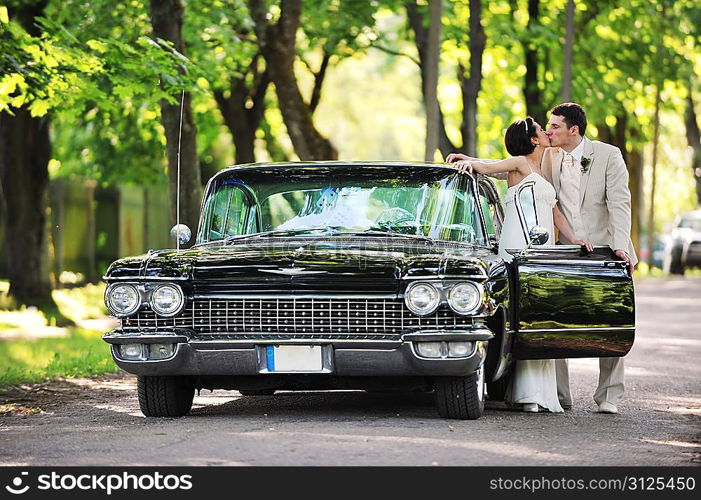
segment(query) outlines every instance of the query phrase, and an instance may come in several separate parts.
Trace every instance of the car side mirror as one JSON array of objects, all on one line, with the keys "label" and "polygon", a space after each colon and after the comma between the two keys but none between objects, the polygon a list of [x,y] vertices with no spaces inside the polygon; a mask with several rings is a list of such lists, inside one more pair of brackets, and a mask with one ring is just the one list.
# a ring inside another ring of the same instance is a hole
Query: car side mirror
[{"label": "car side mirror", "polygon": [[542,245],[546,243],[549,239],[549,235],[548,230],[541,226],[532,226],[529,232],[529,239],[532,245]]},{"label": "car side mirror", "polygon": [[178,224],[173,226],[170,232],[170,235],[173,240],[175,240],[178,245],[183,245],[189,242],[191,238],[191,230],[187,225],[183,224]]}]

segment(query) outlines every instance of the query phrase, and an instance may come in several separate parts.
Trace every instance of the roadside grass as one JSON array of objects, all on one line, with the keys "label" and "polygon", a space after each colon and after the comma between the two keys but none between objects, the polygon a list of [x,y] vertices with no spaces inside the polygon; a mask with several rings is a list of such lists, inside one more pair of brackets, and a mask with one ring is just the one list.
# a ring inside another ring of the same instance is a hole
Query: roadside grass
[{"label": "roadside grass", "polygon": [[[24,307],[16,310],[0,310],[0,385],[14,385],[26,383],[36,383],[63,378],[98,376],[120,371],[111,358],[110,347],[101,340],[102,330],[95,330],[74,326],[58,328],[54,321],[47,320],[47,316],[41,309]],[[107,314],[103,300],[105,285],[100,284],[53,291],[53,297],[60,312],[66,317],[77,323],[84,320],[104,318]],[[6,281],[0,281],[0,293],[6,293],[9,287]]]},{"label": "roadside grass", "polygon": [[[657,267],[649,267],[646,262],[639,262],[635,270],[634,277],[637,278],[664,278],[673,277],[676,275],[671,275],[666,273],[661,269]],[[685,277],[701,277],[701,268],[685,269]]]},{"label": "roadside grass", "polygon": [[0,341],[0,385],[15,385],[25,383],[36,383],[61,378],[84,377],[103,375],[120,371],[111,358],[109,346],[100,339],[103,332],[78,328],[68,328],[69,332],[66,336],[28,340],[16,340]]},{"label": "roadside grass", "polygon": [[57,304],[60,310],[65,316],[74,321],[99,318],[107,316],[108,312],[104,303],[104,294],[106,287],[106,283],[101,283],[96,285],[90,284],[81,287],[57,289],[52,292],[52,297]]}]

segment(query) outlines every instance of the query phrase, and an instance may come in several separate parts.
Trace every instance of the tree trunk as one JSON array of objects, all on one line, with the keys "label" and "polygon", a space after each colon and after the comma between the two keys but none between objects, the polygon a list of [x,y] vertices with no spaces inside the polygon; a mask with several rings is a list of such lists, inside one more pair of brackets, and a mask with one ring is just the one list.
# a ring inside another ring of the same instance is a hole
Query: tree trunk
[{"label": "tree trunk", "polygon": [[425,97],[426,111],[426,125],[425,152],[424,161],[433,161],[435,152],[438,145],[438,123],[439,125],[438,112],[439,106],[437,96],[437,91],[439,68],[440,53],[441,31],[442,0],[429,0],[429,6],[430,16],[428,32],[426,59],[424,62],[426,79],[426,93]]},{"label": "tree trunk", "polygon": [[693,98],[690,88],[687,97],[687,107],[685,116],[686,134],[688,143],[692,150],[692,167],[696,184],[697,203],[701,206],[701,135],[695,110]]},{"label": "tree trunk", "polygon": [[[181,95],[174,96],[179,103],[183,99],[182,126],[181,136],[181,104],[173,105],[164,100],[161,101],[161,118],[165,131],[168,162],[168,173],[171,208],[171,218],[173,223],[179,222],[188,225],[194,233],[198,225],[202,189],[199,159],[197,153],[196,132],[190,94]],[[150,0],[150,14],[154,36],[173,42],[175,50],[184,55],[184,44],[182,36],[184,9],[181,0]],[[180,187],[179,200],[179,215],[177,206],[178,192],[178,183]],[[181,165],[178,173],[178,161]],[[180,151],[177,150],[180,142]]]},{"label": "tree trunk", "polygon": [[[419,56],[419,64],[421,76],[422,88],[422,94],[425,108],[427,101],[426,55],[428,39],[428,29],[424,26],[422,14],[418,11],[418,7],[415,0],[406,4],[405,5],[407,12],[409,23],[415,35],[415,43]],[[451,153],[459,150],[452,142],[446,133],[443,114],[439,103],[438,108],[438,147],[444,157]],[[464,146],[460,151],[464,150]]]},{"label": "tree trunk", "polygon": [[653,251],[655,232],[655,206],[656,184],[656,176],[658,153],[660,119],[659,114],[661,101],[660,90],[661,84],[656,84],[655,107],[653,123],[653,142],[652,165],[651,192],[649,206],[648,219],[647,246],[648,250],[647,261],[649,267],[651,268],[653,264]]},{"label": "tree trunk", "polygon": [[470,62],[469,77],[465,79],[465,72],[461,65],[459,69],[459,78],[462,90],[463,108],[463,114],[461,128],[461,132],[463,140],[463,148],[468,155],[477,157],[477,145],[478,141],[477,130],[477,100],[482,80],[482,61],[486,43],[486,35],[481,24],[482,0],[470,0],[470,17],[469,21],[470,31]]},{"label": "tree trunk", "polygon": [[[626,162],[629,172],[629,187],[631,194],[631,238],[634,248],[641,249],[641,220],[643,212],[642,208],[643,206],[643,173],[644,159],[642,149],[636,145],[631,151]],[[632,129],[630,133],[633,144],[638,144],[638,129]]]},{"label": "tree trunk", "polygon": [[321,91],[328,67],[331,55],[324,50],[323,52],[323,56],[319,71],[314,73],[314,85],[309,105],[311,113],[313,114],[318,106],[321,96]]},{"label": "tree trunk", "polygon": [[546,108],[541,91],[538,85],[538,51],[543,49],[542,45],[534,43],[539,39],[534,33],[534,29],[539,22],[539,0],[528,0],[528,5],[529,19],[527,25],[526,39],[523,43],[525,58],[525,64],[526,68],[524,94],[526,103],[527,113],[537,122],[544,126],[546,117]]},{"label": "tree trunk", "polygon": [[569,102],[571,98],[572,70],[572,59],[574,40],[574,18],[575,4],[574,0],[568,0],[566,15],[566,28],[565,43],[563,61],[563,73],[560,97],[561,102]]},{"label": "tree trunk", "polygon": [[60,178],[50,182],[50,193],[49,197],[52,203],[51,208],[51,224],[52,226],[50,234],[53,245],[53,257],[52,272],[55,277],[54,281],[56,288],[61,288],[62,284],[60,280],[60,276],[64,270],[64,242],[65,212],[65,197],[66,195],[65,180]]},{"label": "tree trunk", "polygon": [[87,279],[89,283],[97,284],[96,267],[96,232],[95,209],[95,190],[98,183],[94,180],[90,179],[85,182],[86,192],[87,225],[86,238],[86,248],[88,260]]},{"label": "tree trunk", "polygon": [[[215,91],[214,95],[225,123],[232,134],[235,150],[235,163],[238,164],[255,162],[254,146],[256,132],[260,124],[265,108],[264,98],[270,81],[267,70],[258,74],[258,57],[254,57],[247,74],[240,78],[232,78],[228,97],[225,96],[223,91]],[[249,88],[247,81],[249,76],[252,83]]]},{"label": "tree trunk", "polygon": [[[628,128],[628,115],[624,109],[620,109],[616,117],[616,124],[613,130],[604,123],[598,124],[597,128],[600,134],[599,139],[620,149],[629,173],[629,188],[631,195],[631,239],[635,249],[641,249],[641,229],[644,212],[643,170],[644,164],[643,152],[640,144],[640,131],[634,127]],[[632,146],[630,152],[626,149],[628,145]]]},{"label": "tree trunk", "polygon": [[48,249],[45,231],[49,180],[48,165],[51,155],[51,146],[49,136],[49,121],[47,117],[39,118],[31,117],[29,111],[24,107],[14,111],[15,116],[0,114],[0,177],[7,208],[7,226],[6,240],[8,275],[10,282],[10,293],[18,304],[41,306],[53,305],[48,269],[43,264]]},{"label": "tree trunk", "polygon": [[[642,145],[640,141],[640,131],[635,125],[629,127],[628,113],[622,108],[618,115],[611,143],[620,149],[629,173],[629,188],[631,195],[631,239],[635,249],[641,249],[641,230],[644,218],[644,189],[643,180],[644,159]],[[627,149],[628,144],[632,145],[630,153]]]},{"label": "tree trunk", "polygon": [[272,161],[277,162],[284,162],[291,161],[287,153],[274,134],[269,123],[263,118],[260,125],[261,130],[263,131],[266,149]]},{"label": "tree trunk", "polygon": [[267,19],[268,10],[264,0],[249,0],[251,15],[254,21],[256,34],[261,52],[264,58],[278,97],[278,103],[290,138],[297,154],[303,160],[327,160],[336,159],[338,155],[336,150],[328,139],[324,138],[315,128],[309,106],[304,101],[298,86],[294,70],[296,33],[299,26],[301,13],[301,0],[282,0],[280,7],[281,11],[279,21],[275,24],[270,24]]},{"label": "tree trunk", "polygon": [[150,204],[149,193],[149,186],[145,185],[143,188],[143,216],[142,220],[143,242],[143,247],[145,251],[151,248],[150,245],[150,213],[149,208]]},{"label": "tree trunk", "polygon": [[[14,111],[14,116],[0,112],[0,182],[6,206],[6,232],[7,272],[10,283],[9,292],[17,304],[31,305],[50,310],[53,317],[56,307],[51,296],[50,269],[48,263],[48,241],[46,231],[49,181],[48,164],[51,157],[48,116],[33,118],[25,106]],[[40,36],[41,32],[35,21],[37,17],[43,16],[47,1],[43,0],[17,8],[10,7],[10,18],[16,19],[31,36]]]}]

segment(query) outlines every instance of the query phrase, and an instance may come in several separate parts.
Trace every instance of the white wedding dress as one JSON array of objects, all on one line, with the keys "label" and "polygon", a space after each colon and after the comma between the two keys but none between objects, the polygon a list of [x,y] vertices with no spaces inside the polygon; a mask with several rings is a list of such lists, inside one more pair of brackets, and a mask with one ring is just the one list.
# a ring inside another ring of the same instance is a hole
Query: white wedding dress
[{"label": "white wedding dress", "polygon": [[[534,191],[538,224],[548,230],[549,238],[545,245],[554,245],[553,208],[557,201],[555,189],[547,180],[537,173],[532,172],[517,184],[508,189],[506,197],[504,222],[499,242],[499,255],[507,261],[511,261],[512,257],[505,249],[521,249],[526,246],[526,242],[514,201],[518,189],[524,182],[535,181]],[[564,412],[558,400],[555,365],[555,360],[518,360],[515,365],[513,376],[505,395],[505,401],[510,404],[518,404],[535,403],[551,412]]]}]

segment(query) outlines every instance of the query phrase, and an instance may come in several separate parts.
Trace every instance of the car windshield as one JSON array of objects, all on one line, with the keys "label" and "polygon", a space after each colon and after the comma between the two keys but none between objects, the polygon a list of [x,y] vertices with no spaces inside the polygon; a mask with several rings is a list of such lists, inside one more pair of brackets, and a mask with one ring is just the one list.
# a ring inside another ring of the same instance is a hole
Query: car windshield
[{"label": "car windshield", "polygon": [[701,218],[682,218],[678,226],[680,228],[686,228],[701,232]]},{"label": "car windshield", "polygon": [[355,235],[386,233],[390,236],[399,235],[428,237],[433,239],[464,242],[482,245],[486,244],[478,207],[466,179],[450,168],[426,165],[402,166],[355,165],[266,167],[233,169],[214,179],[207,192],[198,235],[198,244],[250,234],[289,235],[318,234],[319,230],[327,229],[328,234],[340,235],[351,232]]}]

